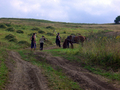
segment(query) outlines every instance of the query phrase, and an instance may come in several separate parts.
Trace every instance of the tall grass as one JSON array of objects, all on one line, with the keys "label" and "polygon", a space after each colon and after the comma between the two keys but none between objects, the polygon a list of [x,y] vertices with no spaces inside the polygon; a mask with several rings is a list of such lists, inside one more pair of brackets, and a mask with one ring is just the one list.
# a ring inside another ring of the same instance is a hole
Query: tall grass
[{"label": "tall grass", "polygon": [[[118,35],[119,36],[108,37],[102,34],[101,35],[99,31],[99,34],[91,34],[91,32],[89,36],[87,36],[88,40],[85,42],[83,47],[82,48],[81,44],[75,48],[77,48],[78,49],[70,50],[69,49],[64,51],[66,54],[71,55],[75,55],[79,57],[85,58],[85,61],[82,62],[88,64],[93,65],[97,65],[102,67],[106,69],[112,69],[116,71],[116,70],[120,69],[120,36]],[[75,44],[74,45],[75,47]]]},{"label": "tall grass", "polygon": [[120,51],[119,53],[120,49],[120,42],[116,40],[113,40],[107,39],[107,36],[105,40],[104,36],[103,38],[99,38],[101,39],[95,40],[95,39],[85,43],[84,47],[79,47],[80,50],[78,54],[83,57],[89,58],[87,59],[87,63],[92,64],[100,65],[101,66],[107,68],[113,68],[111,69],[115,70],[120,68]]}]

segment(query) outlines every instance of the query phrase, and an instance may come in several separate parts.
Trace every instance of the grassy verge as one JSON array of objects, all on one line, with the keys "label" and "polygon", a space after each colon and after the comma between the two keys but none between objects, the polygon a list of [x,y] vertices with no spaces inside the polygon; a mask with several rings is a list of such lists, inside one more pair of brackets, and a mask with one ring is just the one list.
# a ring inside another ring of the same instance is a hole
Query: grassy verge
[{"label": "grassy verge", "polygon": [[50,65],[46,63],[44,58],[40,58],[40,60],[38,60],[35,58],[35,54],[34,56],[33,53],[29,51],[24,51],[26,50],[22,51],[24,50],[20,51],[18,51],[24,60],[28,61],[37,66],[42,68],[43,69],[42,72],[47,78],[48,80],[49,89],[50,88],[53,90],[60,90],[58,89],[63,90],[81,90],[78,84],[79,83],[74,82],[69,78],[63,74],[61,69],[58,67],[59,69],[58,70],[54,70],[51,65]]},{"label": "grassy verge", "polygon": [[105,69],[105,68],[99,65],[92,64],[88,63],[88,59],[89,60],[91,59],[84,57],[80,57],[83,56],[77,53],[79,53],[79,49],[55,49],[51,50],[46,50],[47,52],[52,53],[52,55],[61,57],[66,58],[66,59],[72,61],[70,62],[75,62],[80,63],[81,66],[96,74],[98,74],[108,78],[112,80],[115,80],[120,81],[120,72],[115,72],[112,70]]},{"label": "grassy verge", "polygon": [[0,90],[2,90],[4,88],[8,78],[8,70],[5,64],[5,59],[6,51],[4,49],[0,49]]}]

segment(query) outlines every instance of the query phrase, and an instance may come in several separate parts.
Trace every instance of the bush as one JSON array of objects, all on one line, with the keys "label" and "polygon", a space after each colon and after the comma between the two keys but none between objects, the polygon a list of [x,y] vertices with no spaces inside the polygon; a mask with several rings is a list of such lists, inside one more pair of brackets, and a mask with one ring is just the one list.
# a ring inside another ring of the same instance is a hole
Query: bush
[{"label": "bush", "polygon": [[73,36],[77,35],[73,33],[70,35],[75,35]]},{"label": "bush", "polygon": [[6,28],[8,27],[4,24],[0,24],[0,28]]},{"label": "bush", "polygon": [[9,27],[13,25],[6,23],[5,25]]},{"label": "bush", "polygon": [[66,31],[62,32],[65,34],[66,34]]},{"label": "bush", "polygon": [[55,28],[51,26],[48,26],[45,28],[50,29],[55,29]]},{"label": "bush", "polygon": [[5,35],[5,39],[6,39],[11,42],[17,42],[17,40],[15,36],[11,34],[10,34],[6,36]]},{"label": "bush", "polygon": [[33,34],[34,33],[30,33],[29,35],[28,33],[28,36],[32,36]]},{"label": "bush", "polygon": [[38,33],[45,33],[45,31],[39,30]]},{"label": "bush", "polygon": [[25,33],[21,30],[17,30],[17,33]]},{"label": "bush", "polygon": [[8,28],[7,31],[14,32],[16,30],[13,28]]},{"label": "bush", "polygon": [[37,28],[39,27],[35,27],[30,30],[37,30],[37,31],[41,29]]},{"label": "bush", "polygon": [[25,45],[29,46],[30,44],[26,41],[20,41],[17,43],[21,45]]},{"label": "bush", "polygon": [[47,35],[51,36],[55,36],[54,35],[53,33],[47,33]]}]

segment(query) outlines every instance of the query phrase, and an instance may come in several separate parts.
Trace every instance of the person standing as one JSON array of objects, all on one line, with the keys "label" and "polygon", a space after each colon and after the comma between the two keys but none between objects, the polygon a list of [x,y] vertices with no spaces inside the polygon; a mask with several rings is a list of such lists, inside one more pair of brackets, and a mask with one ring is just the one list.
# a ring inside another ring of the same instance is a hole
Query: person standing
[{"label": "person standing", "polygon": [[34,51],[36,48],[36,40],[35,42],[36,34],[34,32],[31,38],[30,37],[31,43],[31,52],[34,47]]},{"label": "person standing", "polygon": [[56,37],[56,45],[60,47],[61,47],[60,41],[61,42],[59,34],[59,32]]},{"label": "person standing", "polygon": [[41,39],[40,37],[39,43],[40,41],[40,50],[43,50],[44,41],[46,40],[44,36],[43,35]]}]

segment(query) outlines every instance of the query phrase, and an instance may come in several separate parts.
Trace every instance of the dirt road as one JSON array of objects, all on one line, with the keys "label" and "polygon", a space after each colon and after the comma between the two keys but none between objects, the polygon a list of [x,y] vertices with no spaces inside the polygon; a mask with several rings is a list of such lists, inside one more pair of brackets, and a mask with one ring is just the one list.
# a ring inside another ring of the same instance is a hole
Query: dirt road
[{"label": "dirt road", "polygon": [[[9,69],[9,83],[5,88],[5,90],[50,90],[47,85],[47,81],[45,77],[41,74],[41,68],[37,68],[39,67],[33,65],[29,62],[22,60],[20,55],[16,52],[12,51],[8,51],[8,59],[6,60],[6,64]],[[74,64],[63,58],[59,57],[54,57],[49,54],[45,53],[46,52],[35,51],[34,54],[35,54],[37,59],[40,60],[41,60],[40,57],[46,58],[45,59],[47,63],[52,65],[54,69],[58,70],[57,69],[56,67],[60,67],[66,75],[74,80],[74,81],[79,83],[80,87],[84,90],[120,90],[120,86],[115,84],[110,83],[109,80],[101,76],[97,75],[94,74],[84,69],[80,66],[76,64]],[[51,49],[58,48],[58,47],[53,46],[51,47],[44,48],[47,50],[47,49]],[[108,35],[111,34],[110,32]]]},{"label": "dirt road", "polygon": [[108,80],[98,75],[93,74],[86,70],[81,67],[71,63],[67,60],[59,57],[54,57],[46,53],[42,52],[35,52],[35,56],[36,54],[38,61],[40,57],[46,58],[46,62],[52,65],[55,70],[56,68],[56,66],[62,68],[65,74],[74,80],[74,81],[79,83],[80,87],[81,87],[85,90],[120,90],[120,89],[116,89],[115,86],[109,83],[108,84]]},{"label": "dirt road", "polygon": [[20,56],[17,52],[9,51],[8,54],[8,61],[6,62],[8,67],[12,72],[10,73],[9,78],[10,79],[9,82],[8,86],[4,89],[6,90],[49,90],[45,81],[46,81],[44,77],[41,73],[41,69],[37,67],[26,61],[22,60]]},{"label": "dirt road", "polygon": [[[37,68],[39,67],[33,65],[29,62],[22,60],[20,55],[16,52],[12,51],[9,51],[8,54],[8,61],[6,63],[8,67],[11,72],[9,74],[9,83],[5,89],[6,90],[50,90],[48,86],[47,85],[47,81],[45,77],[41,74],[41,68]],[[43,61],[41,59],[41,57],[45,58],[45,59],[47,63],[52,65],[54,69],[58,70],[57,69],[56,67],[60,67],[67,76],[73,79],[73,81],[78,82],[80,86],[83,90],[120,90],[120,87],[117,87],[119,86],[111,83],[107,83],[110,81],[102,76],[96,75],[84,69],[76,64],[74,64],[63,58],[59,57],[54,57],[51,55],[44,52],[38,51],[34,52],[34,53],[36,56],[37,60]],[[47,49],[51,49],[50,47]],[[55,46],[54,48],[56,48]],[[53,50],[53,47],[52,48]]]}]

